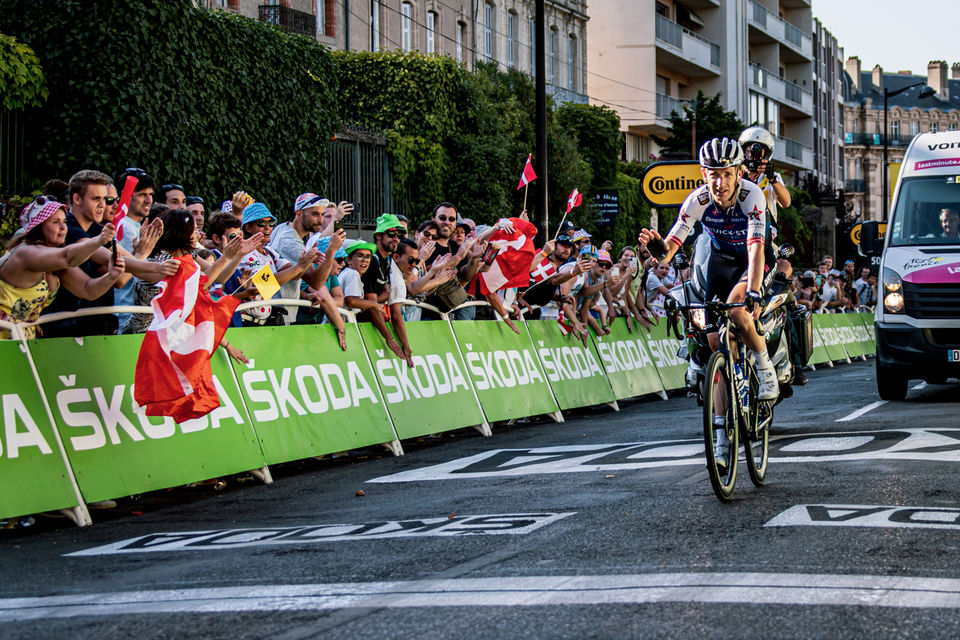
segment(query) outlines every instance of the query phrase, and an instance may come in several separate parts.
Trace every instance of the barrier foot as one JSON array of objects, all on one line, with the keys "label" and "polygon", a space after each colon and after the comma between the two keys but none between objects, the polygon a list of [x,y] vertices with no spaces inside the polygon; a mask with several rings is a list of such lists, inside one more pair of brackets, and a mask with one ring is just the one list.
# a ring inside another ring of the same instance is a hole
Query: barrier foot
[{"label": "barrier foot", "polygon": [[489,423],[485,422],[474,426],[475,429],[479,431],[482,436],[487,437],[492,436],[492,432]]},{"label": "barrier foot", "polygon": [[862,362],[865,362],[867,359],[866,355],[865,355],[858,356]]},{"label": "barrier foot", "polygon": [[619,412],[619,407],[617,402],[616,400],[611,402],[605,403],[605,405],[610,407],[615,411]]},{"label": "barrier foot", "polygon": [[267,465],[264,465],[261,469],[250,470],[249,474],[250,473],[257,478],[265,484],[272,484],[273,482],[272,475]]},{"label": "barrier foot", "polygon": [[808,364],[809,369],[812,371],[816,371],[816,366],[813,364]]},{"label": "barrier foot", "polygon": [[395,456],[399,457],[405,455],[401,444],[399,440],[395,440],[393,441],[380,444],[391,452]]},{"label": "barrier foot", "polygon": [[668,400],[668,395],[666,391],[667,390],[660,390],[659,395],[660,396],[662,400]]},{"label": "barrier foot", "polygon": [[846,363],[849,364],[852,362],[849,356],[847,356],[846,359]]},{"label": "barrier foot", "polygon": [[62,509],[58,511],[72,521],[76,526],[81,527],[88,526],[93,524],[88,510],[85,504],[68,509]]},{"label": "barrier foot", "polygon": [[557,423],[564,423],[564,419],[561,411],[557,411],[546,414],[551,418]]},{"label": "barrier foot", "polygon": [[828,364],[830,368],[833,368],[834,366],[834,364],[832,360],[829,360],[825,363]]}]

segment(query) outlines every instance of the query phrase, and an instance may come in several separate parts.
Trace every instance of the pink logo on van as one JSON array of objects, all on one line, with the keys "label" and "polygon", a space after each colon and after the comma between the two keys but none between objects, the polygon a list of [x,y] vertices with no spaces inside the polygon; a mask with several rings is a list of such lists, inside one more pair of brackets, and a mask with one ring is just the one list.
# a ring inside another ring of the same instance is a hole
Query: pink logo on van
[{"label": "pink logo on van", "polygon": [[917,284],[937,284],[960,283],[960,262],[948,265],[941,265],[918,270],[903,276],[905,282]]},{"label": "pink logo on van", "polygon": [[933,168],[956,166],[960,166],[960,158],[945,158],[947,159],[930,160],[926,161],[916,162],[914,169],[918,171]]}]

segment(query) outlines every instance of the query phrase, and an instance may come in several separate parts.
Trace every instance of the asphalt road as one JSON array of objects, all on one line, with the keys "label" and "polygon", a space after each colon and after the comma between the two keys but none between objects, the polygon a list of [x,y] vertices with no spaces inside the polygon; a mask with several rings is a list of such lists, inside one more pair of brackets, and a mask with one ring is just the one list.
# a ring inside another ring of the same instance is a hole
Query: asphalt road
[{"label": "asphalt road", "polygon": [[702,461],[699,407],[688,397],[621,402],[621,411],[598,408],[569,413],[563,425],[544,420],[494,427],[493,438],[468,431],[404,443],[406,455],[395,458],[375,448],[336,458],[273,467],[274,485],[231,477],[221,492],[210,485],[172,490],[121,502],[116,510],[94,513],[96,525],[81,530],[47,517],[29,528],[0,532],[0,638],[139,638],[611,638],[644,637],[906,638],[955,637],[960,629],[960,507],[954,472],[960,457],[959,385],[915,386],[904,402],[878,404],[872,361],[811,372],[809,384],[777,408],[768,486],[753,488],[743,466],[732,504],[722,504],[714,498]]}]

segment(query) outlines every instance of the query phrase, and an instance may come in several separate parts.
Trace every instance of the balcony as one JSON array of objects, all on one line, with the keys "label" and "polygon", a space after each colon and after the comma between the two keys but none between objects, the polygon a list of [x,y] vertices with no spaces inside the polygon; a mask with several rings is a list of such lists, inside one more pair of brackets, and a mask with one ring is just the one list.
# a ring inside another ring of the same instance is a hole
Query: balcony
[{"label": "balcony", "polygon": [[813,116],[813,94],[794,83],[785,80],[761,66],[750,62],[750,81],[752,86],[761,90],[766,95],[807,116]]},{"label": "balcony", "polygon": [[566,103],[589,104],[589,97],[563,87],[547,83],[545,87],[546,93],[552,96],[557,105]]},{"label": "balcony", "polygon": [[[884,142],[882,133],[855,133],[847,132],[844,136],[844,142],[846,145],[865,146],[882,146]],[[905,147],[909,145],[914,136],[910,135],[889,135],[887,143],[889,147]]]},{"label": "balcony", "polygon": [[768,41],[772,40],[780,43],[784,43],[795,52],[808,61],[813,60],[813,48],[811,35],[804,33],[801,29],[771,13],[763,6],[751,0],[747,12],[749,24],[765,35]]},{"label": "balcony", "polygon": [[682,108],[683,101],[675,97],[659,93],[656,93],[656,119],[667,121],[675,110],[681,116],[684,112]]},{"label": "balcony", "polygon": [[866,181],[863,179],[849,179],[844,181],[844,188],[847,193],[865,193]]},{"label": "balcony", "polygon": [[782,164],[802,170],[813,170],[814,158],[813,149],[804,145],[798,141],[778,136],[773,158],[776,165]]},{"label": "balcony", "polygon": [[259,20],[265,22],[279,26],[288,32],[312,37],[316,37],[316,16],[312,14],[277,5],[260,5],[259,10]]},{"label": "balcony", "polygon": [[719,75],[720,69],[720,46],[689,30],[657,13],[655,27],[655,36],[658,43],[660,50],[667,54],[665,62],[668,66],[690,76],[712,76]]}]

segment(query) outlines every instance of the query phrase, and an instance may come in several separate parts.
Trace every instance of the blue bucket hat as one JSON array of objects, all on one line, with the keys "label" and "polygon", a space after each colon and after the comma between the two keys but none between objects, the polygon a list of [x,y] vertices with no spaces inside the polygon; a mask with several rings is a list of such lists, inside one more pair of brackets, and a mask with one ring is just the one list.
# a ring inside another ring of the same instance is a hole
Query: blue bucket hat
[{"label": "blue bucket hat", "polygon": [[242,225],[244,225],[265,218],[270,218],[274,222],[276,222],[276,218],[262,202],[255,202],[243,209],[242,220]]}]

